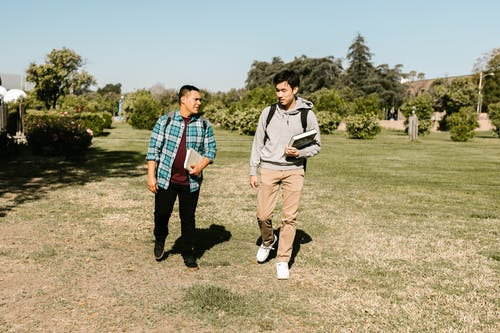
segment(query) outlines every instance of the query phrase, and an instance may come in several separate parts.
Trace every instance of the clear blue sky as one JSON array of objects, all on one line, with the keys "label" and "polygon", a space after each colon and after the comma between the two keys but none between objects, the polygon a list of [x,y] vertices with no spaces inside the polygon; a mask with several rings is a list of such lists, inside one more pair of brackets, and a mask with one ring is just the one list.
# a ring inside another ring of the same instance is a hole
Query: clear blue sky
[{"label": "clear blue sky", "polygon": [[121,83],[126,92],[160,83],[169,88],[177,89],[186,82],[213,91],[222,91],[242,87],[253,60],[268,61],[277,55],[287,62],[298,56],[318,57],[331,56],[345,58],[349,46],[358,32],[363,35],[372,53],[373,64],[403,64],[403,71],[425,72],[427,78],[470,74],[477,58],[496,47],[500,47],[500,1],[496,0],[432,0],[409,1],[399,0],[373,1],[353,0],[347,1],[323,0],[258,0],[246,1],[214,0],[210,1],[100,0],[72,1],[52,0],[0,0],[1,11],[0,24],[4,33],[0,50],[0,73],[24,74],[30,62],[43,63],[46,54],[55,48],[67,47],[74,50],[86,60],[85,69],[95,76],[100,87],[108,83]]}]

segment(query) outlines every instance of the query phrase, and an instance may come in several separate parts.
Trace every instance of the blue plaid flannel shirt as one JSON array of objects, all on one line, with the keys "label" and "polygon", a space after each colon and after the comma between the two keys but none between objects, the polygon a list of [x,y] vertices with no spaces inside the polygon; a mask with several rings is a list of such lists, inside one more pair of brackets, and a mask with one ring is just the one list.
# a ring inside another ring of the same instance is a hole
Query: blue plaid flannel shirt
[{"label": "blue plaid flannel shirt", "polygon": [[[156,175],[159,187],[167,189],[169,185],[173,163],[179,147],[184,127],[184,121],[178,109],[171,115],[171,120],[167,127],[167,120],[170,115],[165,115],[159,118],[154,127],[151,134],[146,160],[151,161],[156,161],[157,164]],[[214,161],[216,153],[216,143],[210,123],[199,116],[196,115],[191,117],[186,130],[186,149],[192,148],[212,162]],[[198,177],[188,175],[191,193],[199,190],[202,180],[202,174]],[[206,130],[203,124],[204,120],[206,123]]]}]

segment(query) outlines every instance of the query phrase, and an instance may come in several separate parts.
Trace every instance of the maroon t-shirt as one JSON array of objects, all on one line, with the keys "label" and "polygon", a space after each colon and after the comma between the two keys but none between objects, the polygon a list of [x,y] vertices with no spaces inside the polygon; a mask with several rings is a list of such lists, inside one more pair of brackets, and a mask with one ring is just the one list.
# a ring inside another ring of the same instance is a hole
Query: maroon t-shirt
[{"label": "maroon t-shirt", "polygon": [[186,155],[187,150],[186,149],[186,131],[190,118],[183,118],[184,122],[184,128],[180,144],[173,164],[172,169],[171,183],[189,186],[188,171],[184,169],[184,163]]}]

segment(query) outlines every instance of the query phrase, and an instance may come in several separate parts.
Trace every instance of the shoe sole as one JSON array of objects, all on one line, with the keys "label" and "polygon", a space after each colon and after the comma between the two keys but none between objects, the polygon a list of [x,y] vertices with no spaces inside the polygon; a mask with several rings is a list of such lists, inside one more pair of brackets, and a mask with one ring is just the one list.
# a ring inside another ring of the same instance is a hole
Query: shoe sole
[{"label": "shoe sole", "polygon": [[163,258],[165,254],[165,251],[163,251],[161,255],[162,256],[157,257],[159,256],[155,256],[155,260],[157,261],[161,261]]}]

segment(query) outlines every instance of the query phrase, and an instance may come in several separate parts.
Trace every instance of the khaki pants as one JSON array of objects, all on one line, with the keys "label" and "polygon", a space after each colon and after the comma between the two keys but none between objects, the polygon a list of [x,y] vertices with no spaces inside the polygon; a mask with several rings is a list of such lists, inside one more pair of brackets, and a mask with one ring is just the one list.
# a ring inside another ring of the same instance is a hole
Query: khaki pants
[{"label": "khaki pants", "polygon": [[257,196],[257,219],[261,231],[262,241],[264,245],[268,246],[274,241],[272,222],[273,216],[273,212],[276,206],[279,189],[281,186],[282,198],[282,212],[281,217],[282,223],[279,236],[279,242],[277,256],[277,262],[288,262],[291,256],[296,230],[296,219],[298,212],[300,198],[304,180],[304,169],[287,170],[283,171],[266,169],[261,169],[261,180]]}]

